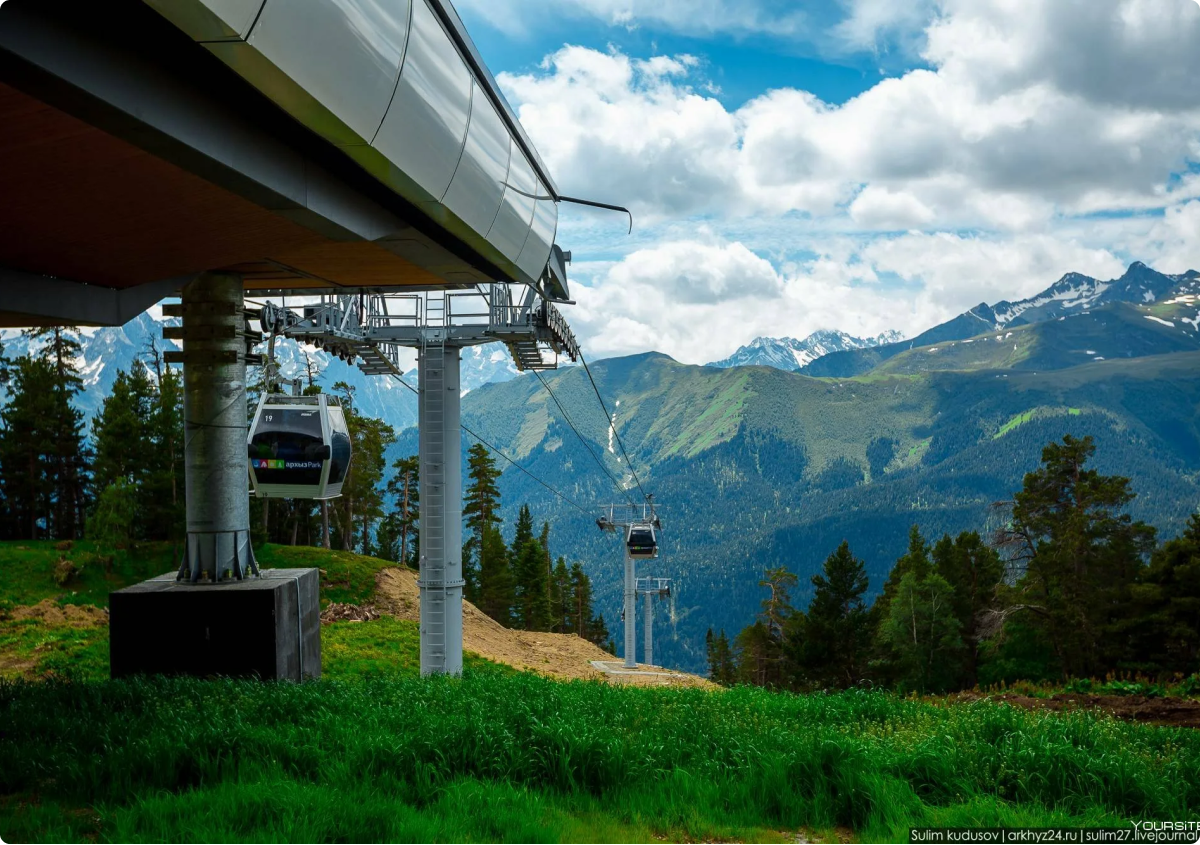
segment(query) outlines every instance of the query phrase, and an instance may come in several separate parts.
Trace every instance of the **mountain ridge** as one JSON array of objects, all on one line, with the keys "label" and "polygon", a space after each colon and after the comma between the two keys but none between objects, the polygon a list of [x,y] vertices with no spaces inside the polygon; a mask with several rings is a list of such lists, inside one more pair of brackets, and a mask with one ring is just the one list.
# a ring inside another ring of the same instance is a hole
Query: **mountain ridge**
[{"label": "mountain ridge", "polygon": [[868,348],[900,341],[904,337],[897,331],[888,331],[871,338],[859,338],[839,330],[817,330],[801,341],[791,337],[776,338],[761,336],[754,339],[751,343],[738,348],[732,355],[724,359],[705,364],[710,367],[725,368],[740,366],[769,366],[788,371],[797,371],[812,361],[832,352]]}]

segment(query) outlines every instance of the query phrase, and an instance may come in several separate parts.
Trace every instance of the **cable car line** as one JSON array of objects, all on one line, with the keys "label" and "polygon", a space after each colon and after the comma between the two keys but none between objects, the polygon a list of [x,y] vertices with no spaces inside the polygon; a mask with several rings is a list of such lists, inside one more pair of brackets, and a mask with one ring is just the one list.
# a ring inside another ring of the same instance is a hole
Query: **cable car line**
[{"label": "cable car line", "polygon": [[[474,438],[491,451],[501,457],[549,491],[584,514],[590,516],[592,513],[541,479],[470,429],[460,421],[460,428]],[[392,378],[419,397],[419,390],[408,383],[398,375],[392,374]]]},{"label": "cable car line", "polygon": [[545,380],[538,371],[534,370],[534,374],[558,407],[568,425],[599,467],[608,477],[619,491],[628,495],[625,489],[618,480],[595,453],[591,446],[579,432],[564,407]]},{"label": "cable car line", "polygon": [[643,487],[624,446],[623,441],[616,429],[615,422],[605,403],[581,350],[580,349],[579,359],[606,416],[610,429],[614,435],[622,454],[638,488],[645,501],[650,499]]}]

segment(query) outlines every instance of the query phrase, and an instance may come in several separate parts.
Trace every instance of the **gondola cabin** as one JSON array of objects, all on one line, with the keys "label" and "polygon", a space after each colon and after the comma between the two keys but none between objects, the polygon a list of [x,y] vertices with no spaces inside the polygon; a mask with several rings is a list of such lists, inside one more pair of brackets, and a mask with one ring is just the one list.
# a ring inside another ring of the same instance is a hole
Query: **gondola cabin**
[{"label": "gondola cabin", "polygon": [[351,442],[344,413],[337,399],[323,394],[315,396],[292,396],[273,394],[261,398],[248,438],[249,473],[254,494],[259,497],[311,499],[323,500],[340,496],[351,461]]},{"label": "gondola cabin", "polygon": [[627,550],[630,558],[637,559],[649,559],[657,557],[658,551],[656,532],[652,525],[647,524],[643,525],[633,525],[629,527],[626,539]]}]

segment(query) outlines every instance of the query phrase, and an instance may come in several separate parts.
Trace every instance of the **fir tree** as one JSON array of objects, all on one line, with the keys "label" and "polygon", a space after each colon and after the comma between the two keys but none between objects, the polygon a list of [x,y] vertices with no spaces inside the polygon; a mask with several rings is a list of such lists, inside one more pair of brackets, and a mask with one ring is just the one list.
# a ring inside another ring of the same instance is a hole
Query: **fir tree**
[{"label": "fir tree", "polygon": [[39,358],[24,357],[8,368],[10,400],[0,413],[0,479],[8,508],[9,530],[17,539],[57,538],[68,539],[77,537],[83,527],[84,485],[87,476],[88,456],[83,443],[82,416],[71,404],[75,382],[60,379],[55,358],[43,356]]},{"label": "fir tree", "polygon": [[845,540],[825,562],[822,574],[814,575],[811,580],[815,593],[801,625],[803,639],[800,644],[801,668],[806,677],[820,686],[844,688],[856,685],[863,677],[872,634],[869,612],[863,600],[868,582],[863,562],[853,556]]},{"label": "fir tree", "polygon": [[896,656],[900,683],[904,688],[924,692],[942,692],[951,688],[955,683],[962,644],[959,635],[959,623],[953,608],[953,590],[943,577],[933,572],[921,578],[916,571],[909,571],[898,584],[880,633],[883,640]]},{"label": "fir tree", "polygon": [[571,577],[564,557],[560,556],[557,560],[551,575],[550,584],[550,594],[551,614],[553,621],[552,631],[566,634],[575,633],[573,625],[574,618],[571,610],[573,599]]},{"label": "fir tree", "polygon": [[498,527],[488,526],[483,529],[482,541],[479,546],[480,566],[480,594],[479,607],[488,616],[505,627],[513,627],[513,609],[516,603],[513,574],[508,559],[508,552]]},{"label": "fir tree", "polygon": [[1066,437],[1062,443],[1050,443],[1043,451],[1041,468],[1025,476],[1023,488],[1014,499],[1011,525],[998,534],[998,542],[1011,559],[1025,566],[1011,611],[1027,615],[1053,649],[1062,677],[1098,675],[1128,653],[1128,643],[1114,633],[1131,602],[1133,587],[1154,544],[1154,528],[1133,520],[1124,510],[1135,497],[1127,478],[1101,475],[1085,466],[1096,450],[1092,437]]},{"label": "fir tree", "polygon": [[[485,542],[495,530],[498,536],[500,497],[496,483],[501,473],[496,469],[495,460],[482,444],[475,444],[468,451],[468,485],[464,495],[463,515],[466,528],[463,551],[463,566],[466,597],[482,609],[487,602],[495,603],[512,590],[511,574],[508,570],[507,552],[502,543],[498,546],[493,542]],[[504,583],[489,587],[486,579],[503,572]],[[500,558],[490,558],[498,551],[502,553]],[[513,602],[509,595],[507,607],[511,608]],[[505,610],[505,619],[510,611]]]},{"label": "fir tree", "polygon": [[720,631],[719,635],[714,636],[711,627],[706,633],[706,649],[709,667],[709,678],[716,683],[725,686],[730,686],[737,682],[737,671],[732,648],[724,630]]},{"label": "fir tree", "polygon": [[947,534],[933,547],[934,570],[949,583],[953,591],[952,602],[964,647],[961,685],[967,687],[976,686],[981,647],[981,627],[984,614],[994,605],[1004,572],[1003,564],[997,552],[986,544],[976,532],[963,532],[953,540]]}]

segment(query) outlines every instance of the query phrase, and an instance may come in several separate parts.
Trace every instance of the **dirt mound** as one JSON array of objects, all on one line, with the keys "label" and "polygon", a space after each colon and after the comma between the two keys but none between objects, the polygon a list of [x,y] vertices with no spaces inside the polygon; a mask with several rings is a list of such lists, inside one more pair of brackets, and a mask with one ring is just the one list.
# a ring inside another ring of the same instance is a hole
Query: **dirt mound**
[{"label": "dirt mound", "polygon": [[[491,660],[556,678],[608,680],[609,676],[592,665],[592,661],[613,661],[613,656],[578,636],[507,629],[487,616],[470,602],[463,601],[463,648]],[[399,569],[385,569],[376,576],[377,604],[384,611],[398,618],[419,621],[419,592],[416,572]],[[680,682],[688,684],[707,684],[705,680],[692,676],[680,676]],[[665,683],[660,676],[646,676],[645,683]],[[620,681],[628,683],[642,682],[635,676],[625,676]]]},{"label": "dirt mound", "polygon": [[372,604],[359,605],[340,603],[331,603],[320,615],[322,624],[328,624],[341,621],[352,622],[360,622],[374,620],[380,618],[380,611]]},{"label": "dirt mound", "polygon": [[1045,709],[1059,712],[1077,710],[1099,710],[1121,719],[1168,726],[1200,728],[1200,701],[1180,698],[1061,693],[1045,698],[1040,698],[1013,693],[986,694],[970,692],[964,692],[950,697],[950,701],[974,701],[983,700],[1006,703],[1029,709]]},{"label": "dirt mound", "polygon": [[102,626],[108,624],[108,614],[106,610],[89,605],[59,605],[54,599],[45,599],[36,605],[17,607],[11,611],[11,619],[18,621],[33,619],[50,626],[84,628]]}]

